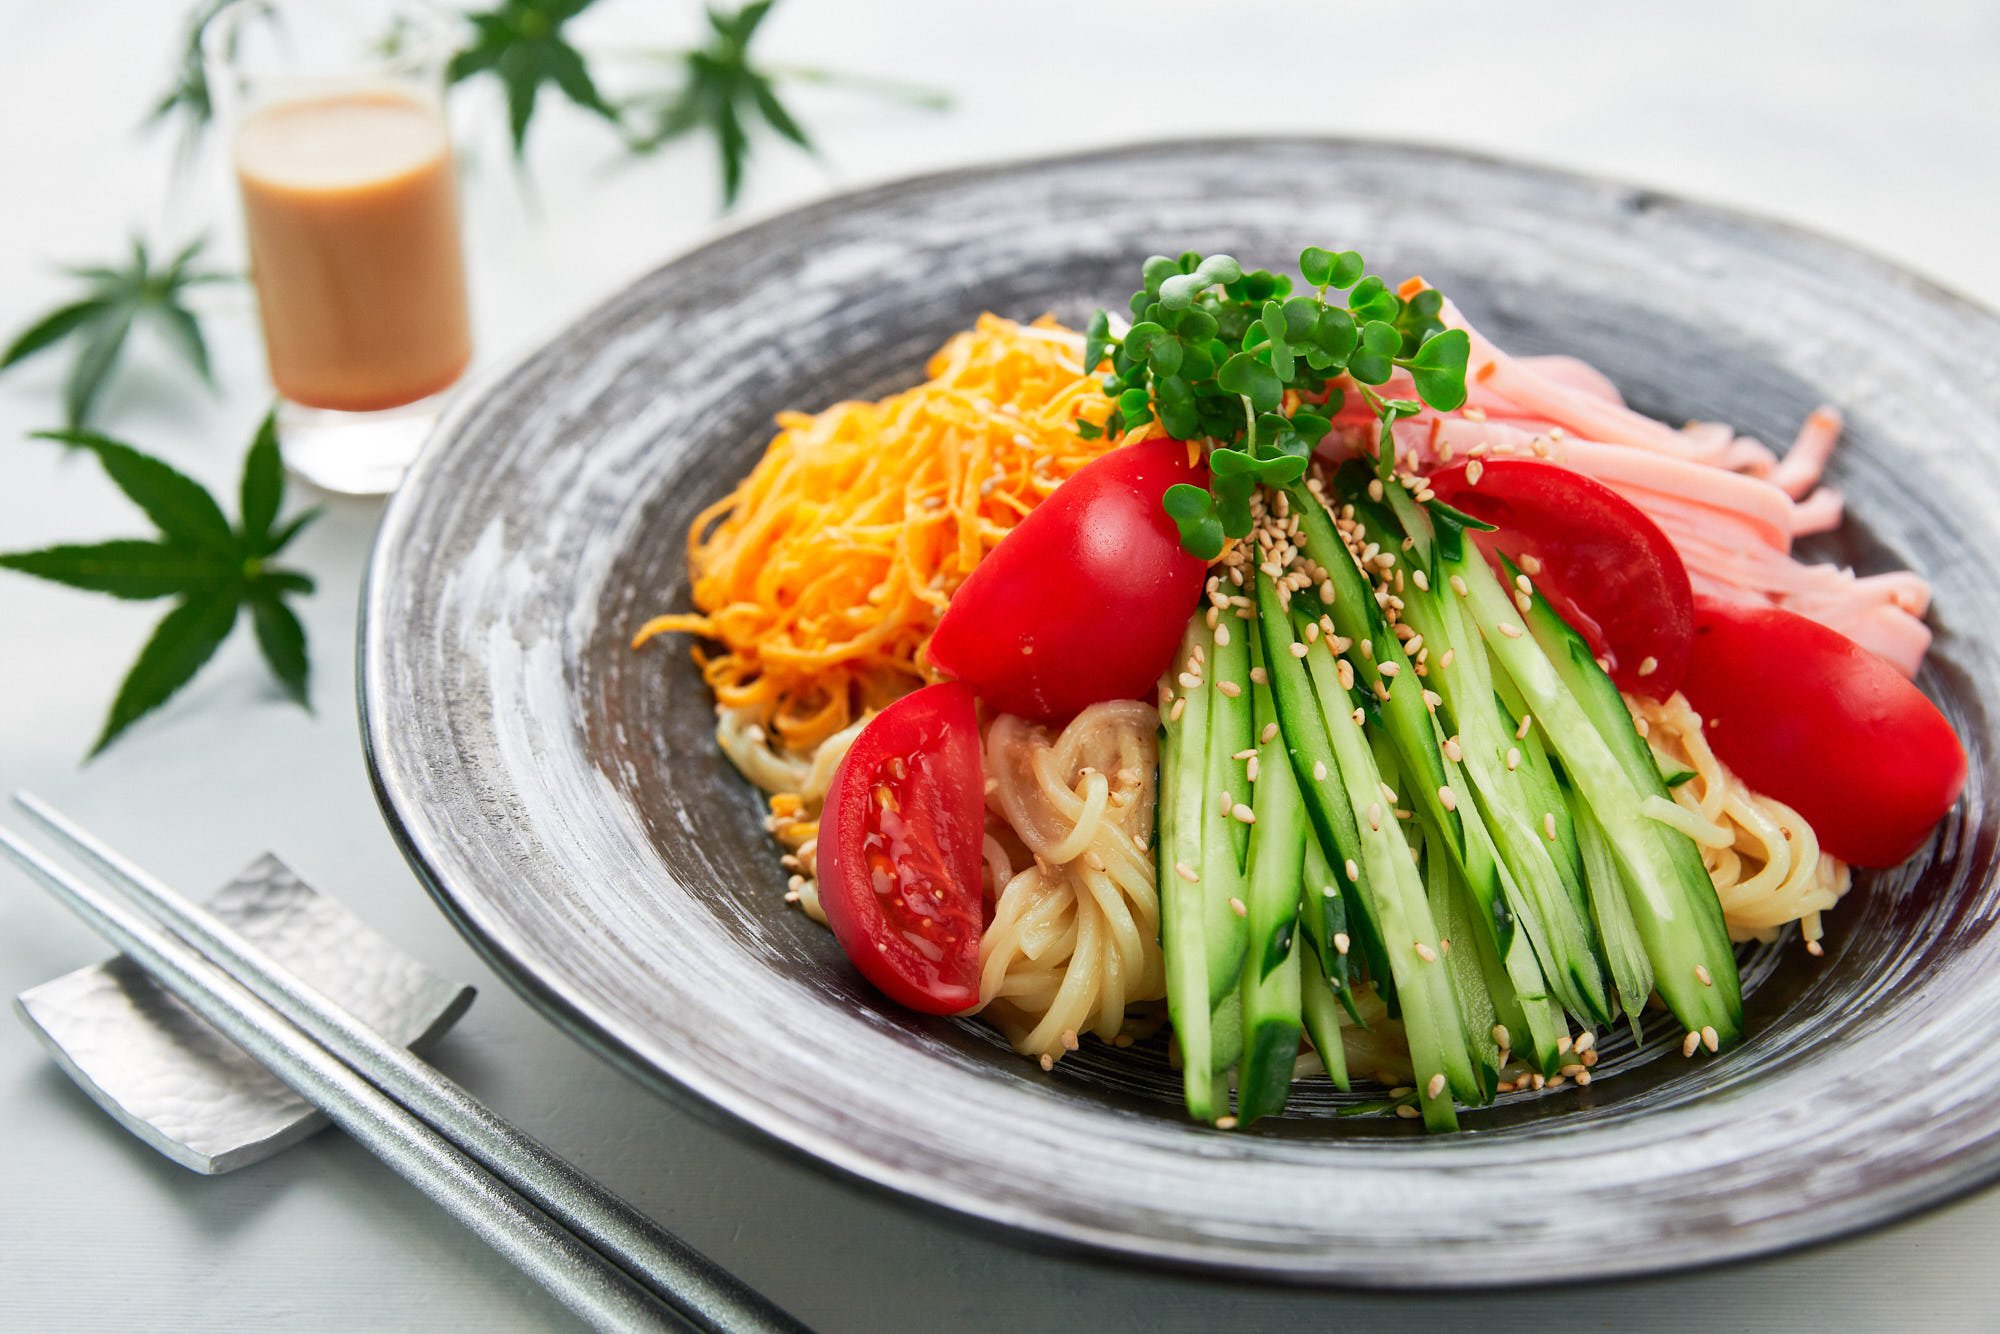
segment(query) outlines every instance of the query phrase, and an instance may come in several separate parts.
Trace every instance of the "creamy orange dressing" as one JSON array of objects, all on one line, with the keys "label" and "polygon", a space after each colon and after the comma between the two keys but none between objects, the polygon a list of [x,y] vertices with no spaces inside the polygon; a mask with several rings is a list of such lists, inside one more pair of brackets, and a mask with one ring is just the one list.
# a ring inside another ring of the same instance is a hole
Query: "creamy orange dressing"
[{"label": "creamy orange dressing", "polygon": [[244,204],[248,242],[272,378],[283,397],[307,406],[360,412],[399,406],[441,391],[456,380],[470,360],[471,343],[450,145],[438,110],[411,97],[385,89],[279,103],[257,110],[242,123],[235,140],[234,162]]}]

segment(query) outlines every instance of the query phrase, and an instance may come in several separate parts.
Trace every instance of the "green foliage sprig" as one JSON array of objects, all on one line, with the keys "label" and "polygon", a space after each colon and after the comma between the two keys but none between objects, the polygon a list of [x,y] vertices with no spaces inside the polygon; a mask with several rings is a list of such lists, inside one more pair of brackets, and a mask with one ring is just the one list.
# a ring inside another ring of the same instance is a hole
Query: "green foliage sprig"
[{"label": "green foliage sprig", "polygon": [[450,59],[446,77],[453,86],[482,73],[496,78],[505,90],[513,148],[517,160],[524,155],[527,135],[543,86],[552,85],[573,103],[616,124],[620,114],[600,93],[585,60],[564,34],[564,26],[590,8],[596,0],[505,0],[493,9],[466,13],[465,18],[473,30],[473,40]]},{"label": "green foliage sprig", "polygon": [[730,13],[708,7],[709,40],[701,47],[664,54],[680,71],[680,82],[672,91],[634,101],[633,110],[650,124],[628,142],[633,151],[644,155],[697,131],[712,133],[717,147],[725,209],[736,203],[753,143],[749,127],[759,119],[780,137],[813,154],[817,146],[779,97],[778,88],[783,81],[840,85],[930,109],[941,109],[950,103],[940,92],[886,80],[866,79],[815,68],[768,66],[751,62],[751,46],[759,29],[774,7],[776,0],[756,0]]},{"label": "green foliage sprig", "polygon": [[18,334],[0,356],[0,372],[67,339],[75,339],[78,349],[64,390],[66,421],[71,431],[83,428],[135,322],[151,322],[205,383],[214,384],[206,344],[198,319],[184,304],[185,293],[193,286],[231,280],[230,275],[195,268],[203,243],[200,238],[184,247],[163,268],[154,269],[144,242],[134,239],[129,261],[120,267],[86,266],[68,270],[87,285],[84,296],[43,315]]},{"label": "green foliage sprig", "polygon": [[98,755],[134,722],[164,704],[211,658],[247,610],[265,661],[289,697],[309,710],[309,667],[304,629],[285,599],[314,590],[309,576],[270,563],[320,511],[308,510],[280,524],[286,486],[273,418],[267,415],[247,452],[240,484],[239,521],[232,525],[213,496],[201,485],[164,462],[102,435],[82,431],[42,432],[37,436],[91,452],[115,485],[144,512],[158,530],[155,537],[60,545],[33,551],[0,554],[0,567],[123,599],[177,598],[126,675],[90,756]]},{"label": "green foliage sprig", "polygon": [[[1111,372],[1101,385],[1115,405],[1103,424],[1078,423],[1085,436],[1116,433],[1157,419],[1174,438],[1211,441],[1209,488],[1175,486],[1164,500],[1189,553],[1212,560],[1227,539],[1247,536],[1251,529],[1249,500],[1258,485],[1283,486],[1300,477],[1351,389],[1365,401],[1379,422],[1378,463],[1385,478],[1394,468],[1393,422],[1430,407],[1448,411],[1464,403],[1469,336],[1441,325],[1442,296],[1428,288],[1405,300],[1378,277],[1367,275],[1360,254],[1311,247],[1299,259],[1300,293],[1289,275],[1245,269],[1230,255],[1154,256],[1142,268],[1144,286],[1129,302],[1134,322],[1122,337],[1112,334],[1109,313],[1100,309],[1087,327],[1084,362],[1093,373],[1109,355]],[[1386,399],[1373,388],[1389,381],[1398,368],[1409,372],[1420,400]],[[1289,412],[1284,406],[1287,390],[1301,395]]]}]

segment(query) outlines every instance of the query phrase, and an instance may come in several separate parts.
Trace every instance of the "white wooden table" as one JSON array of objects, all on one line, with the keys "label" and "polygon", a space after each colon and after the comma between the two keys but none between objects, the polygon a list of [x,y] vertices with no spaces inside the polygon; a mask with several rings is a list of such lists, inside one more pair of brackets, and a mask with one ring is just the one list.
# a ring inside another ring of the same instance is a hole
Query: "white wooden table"
[{"label": "white wooden table", "polygon": [[[1124,1269],[1030,1250],[907,1208],[728,1135],[642,1090],[570,1042],[488,973],[416,886],[379,822],[357,746],[350,676],[358,580],[380,507],[341,501],[295,548],[321,589],[307,604],[318,715],[281,703],[244,635],[180,699],[86,770],[77,763],[157,610],[0,576],[0,788],[34,787],[175,882],[206,887],[269,847],[440,970],[479,983],[482,999],[438,1052],[439,1064],[495,1105],[824,1330],[1546,1327],[1552,1323],[1622,1329],[1993,1328],[2000,1305],[2000,1194],[1856,1242],[1701,1276],[1573,1291],[1436,1299],[1293,1293]],[[1427,5],[1016,0],[1002,5],[876,5],[790,0],[769,24],[769,56],[897,75],[950,87],[958,108],[936,119],[823,92],[798,104],[825,143],[826,166],[762,142],[746,204],[760,211],[906,171],[1153,135],[1278,129],[1384,135],[1455,144],[1606,173],[1794,219],[1895,256],[1987,302],[2000,303],[1993,225],[2000,151],[2000,22],[1988,0],[1690,0],[1658,6],[1583,0],[1445,0]],[[332,1134],[226,1179],[192,1177],[112,1127],[14,1025],[0,1025],[0,1329],[508,1330],[563,1325],[561,1311],[354,1146]],[[132,132],[166,70],[179,4],[4,0],[0,19],[0,327],[9,333],[64,291],[51,264],[114,254],[134,227],[156,236],[227,217],[215,180],[201,174],[168,203],[165,143]],[[714,162],[703,145],[624,169],[600,126],[548,102],[535,128],[529,185],[517,185],[491,130],[472,136],[467,208],[482,353],[501,355],[713,226]],[[143,338],[106,402],[105,425],[233,492],[235,467],[268,392],[246,303],[220,296],[209,319],[223,392],[188,388]],[[135,533],[134,515],[90,465],[19,437],[56,419],[61,366],[33,364],[0,379],[0,548]],[[100,955],[95,940],[10,874],[0,878],[0,992],[10,994]],[[616,55],[655,7],[692,32],[693,4],[607,0],[581,29],[588,45]],[[458,109],[493,126],[497,106],[474,95]]]}]

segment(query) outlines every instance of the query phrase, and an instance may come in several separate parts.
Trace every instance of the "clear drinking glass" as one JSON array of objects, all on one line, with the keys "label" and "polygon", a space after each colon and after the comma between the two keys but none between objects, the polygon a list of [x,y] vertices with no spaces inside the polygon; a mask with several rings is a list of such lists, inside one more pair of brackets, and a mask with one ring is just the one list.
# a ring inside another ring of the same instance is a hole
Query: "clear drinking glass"
[{"label": "clear drinking glass", "polygon": [[472,351],[453,157],[443,101],[452,30],[441,11],[401,0],[237,0],[207,25],[203,51],[241,202],[245,239],[288,467],[315,486],[350,495],[392,491],[433,424],[444,395],[463,375]]}]

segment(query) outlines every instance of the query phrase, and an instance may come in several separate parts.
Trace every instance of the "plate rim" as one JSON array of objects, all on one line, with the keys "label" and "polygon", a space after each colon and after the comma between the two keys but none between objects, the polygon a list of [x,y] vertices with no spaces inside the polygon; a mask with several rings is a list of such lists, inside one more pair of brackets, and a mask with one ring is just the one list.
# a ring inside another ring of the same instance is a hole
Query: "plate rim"
[{"label": "plate rim", "polygon": [[[794,1126],[781,1133],[702,1075],[698,1060],[681,1059],[671,1069],[618,1036],[617,1027],[515,954],[493,928],[480,922],[464,891],[454,891],[430,848],[397,803],[415,799],[386,765],[386,653],[375,629],[389,620],[380,600],[401,531],[415,507],[413,486],[443,455],[426,447],[387,504],[365,565],[359,600],[355,684],[360,738],[372,792],[397,847],[439,909],[497,976],[568,1036],[657,1094],[761,1148],[771,1148],[878,1195],[1036,1251],[1081,1247],[1091,1257],[1152,1268],[1193,1265],[1204,1274],[1302,1286],[1385,1292],[1411,1289],[1391,1273],[1258,1265],[1191,1246],[1163,1248],[1070,1219],[1032,1218],[956,1188],[921,1190],[906,1172]],[[1412,139],[1338,134],[1233,134],[1128,140],[1052,153],[1031,152],[910,173],[737,217],[633,272],[515,347],[460,388],[432,428],[431,439],[442,439],[527,364],[656,274],[757,229],[781,223],[809,225],[814,215],[965,181],[1151,155],[1283,147],[1339,153],[1383,153],[1478,168],[1626,198],[1628,206],[1701,219],[1861,261],[1914,295],[1999,324],[2000,312],[1936,277],[1864,245],[1790,220],[1612,176],[1492,152]],[[1594,1286],[1637,1278],[1729,1268],[1855,1238],[1951,1205],[2000,1182],[2000,1139],[1991,1138],[1956,1151],[1973,1169],[1915,1192],[1877,1191],[1846,1197],[1838,1222],[1802,1226],[1744,1249],[1595,1266],[1589,1275],[1563,1276],[1566,1283]],[[1423,1286],[1456,1292],[1511,1291],[1546,1278],[1456,1281],[1427,1273]]]}]

